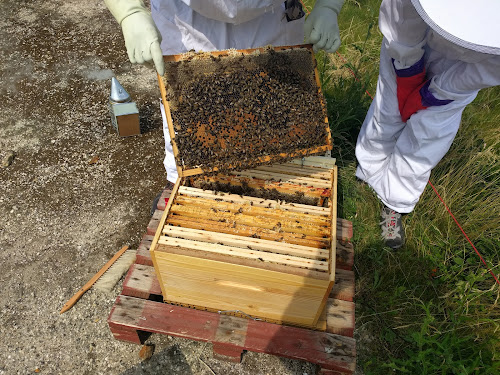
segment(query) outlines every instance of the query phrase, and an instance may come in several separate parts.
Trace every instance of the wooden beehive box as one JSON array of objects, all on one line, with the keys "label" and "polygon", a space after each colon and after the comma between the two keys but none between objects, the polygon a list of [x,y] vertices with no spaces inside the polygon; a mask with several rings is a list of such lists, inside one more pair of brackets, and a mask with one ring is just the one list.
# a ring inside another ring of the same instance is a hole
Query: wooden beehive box
[{"label": "wooden beehive box", "polygon": [[165,302],[274,322],[316,328],[334,281],[336,232],[336,170],[334,159],[314,156],[291,160],[295,158],[324,152],[332,148],[330,131],[311,46],[286,47],[165,56],[166,74],[159,81],[170,133],[179,176],[151,247],[151,254]]},{"label": "wooden beehive box", "polygon": [[151,253],[165,302],[236,315],[262,319],[267,321],[315,328],[334,282],[336,231],[336,167],[332,158],[305,158],[307,166],[292,162],[278,165],[262,166],[255,169],[221,175],[179,179],[174,188],[151,247]]}]

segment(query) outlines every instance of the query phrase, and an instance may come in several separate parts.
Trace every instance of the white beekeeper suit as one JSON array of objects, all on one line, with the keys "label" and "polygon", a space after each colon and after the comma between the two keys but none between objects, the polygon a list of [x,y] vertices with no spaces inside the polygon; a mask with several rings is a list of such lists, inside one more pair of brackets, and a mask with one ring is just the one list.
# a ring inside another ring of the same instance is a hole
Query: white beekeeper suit
[{"label": "white beekeeper suit", "polygon": [[[380,11],[379,26],[384,36],[380,56],[380,69],[376,94],[359,134],[356,149],[356,155],[359,163],[356,175],[371,186],[385,206],[399,213],[407,213],[412,211],[425,187],[432,169],[444,156],[449,149],[458,130],[464,108],[474,100],[479,90],[483,88],[500,85],[500,29],[498,19],[500,2],[492,0],[480,0],[473,2],[462,0],[447,1],[441,0],[383,0]],[[404,79],[414,79],[416,73],[421,74],[422,82],[405,103]]]},{"label": "white beekeeper suit", "polygon": [[[272,45],[295,45],[305,43],[312,43],[315,50],[322,49],[328,52],[336,51],[340,44],[337,16],[345,0],[317,0],[314,8],[305,22],[299,0],[287,0],[284,6],[285,0],[151,0],[151,16],[141,0],[104,0],[107,6],[122,28],[130,61],[134,63],[153,61],[159,74],[163,76],[164,70],[162,54],[167,55],[183,53],[191,50],[200,51],[222,50],[231,48],[242,49]],[[161,106],[164,128],[166,157],[164,162],[167,173],[167,179],[171,182],[176,182],[177,175],[164,108]]]}]

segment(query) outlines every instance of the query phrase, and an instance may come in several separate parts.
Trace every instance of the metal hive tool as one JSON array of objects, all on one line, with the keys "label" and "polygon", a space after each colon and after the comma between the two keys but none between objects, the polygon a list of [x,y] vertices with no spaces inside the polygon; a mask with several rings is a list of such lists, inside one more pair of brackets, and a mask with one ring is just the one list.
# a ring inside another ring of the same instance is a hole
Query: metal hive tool
[{"label": "metal hive tool", "polygon": [[166,73],[159,81],[171,134],[175,133],[172,142],[180,177],[209,172],[247,169],[263,164],[282,162],[290,159],[324,152],[331,149],[331,138],[324,101],[321,91],[314,56],[309,45],[302,46],[216,51],[209,53],[188,53],[180,55],[164,56]]}]

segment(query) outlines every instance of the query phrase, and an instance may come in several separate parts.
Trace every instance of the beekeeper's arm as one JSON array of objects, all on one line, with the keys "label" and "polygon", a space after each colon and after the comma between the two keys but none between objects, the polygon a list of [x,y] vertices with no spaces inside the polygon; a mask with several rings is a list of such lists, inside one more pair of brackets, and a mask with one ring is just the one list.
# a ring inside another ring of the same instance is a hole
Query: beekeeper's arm
[{"label": "beekeeper's arm", "polygon": [[160,49],[161,36],[155,25],[150,13],[146,8],[142,0],[105,0],[106,5],[114,17],[121,26],[125,41],[127,52],[130,62],[142,64],[146,62],[153,62],[159,75],[164,75],[164,65],[161,48]]},{"label": "beekeeper's arm", "polygon": [[339,32],[337,17],[345,0],[317,0],[313,9],[305,21],[304,28],[305,41],[312,44],[315,52],[322,49],[330,53],[335,52],[339,47],[341,42]]}]

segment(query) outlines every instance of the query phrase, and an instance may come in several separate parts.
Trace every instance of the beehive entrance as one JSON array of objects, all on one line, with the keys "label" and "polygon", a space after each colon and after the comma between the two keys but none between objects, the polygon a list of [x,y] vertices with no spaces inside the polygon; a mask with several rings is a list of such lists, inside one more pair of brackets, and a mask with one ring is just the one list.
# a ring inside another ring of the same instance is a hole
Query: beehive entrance
[{"label": "beehive entrance", "polygon": [[181,170],[181,176],[216,170],[223,171],[248,168],[268,162],[280,162],[299,156],[323,152],[331,148],[330,136],[325,107],[318,80],[314,57],[310,48],[300,47],[267,48],[239,51],[233,50],[208,53],[191,53],[166,57],[166,72],[160,83],[167,108],[167,119],[175,136],[173,140],[177,163]]}]

